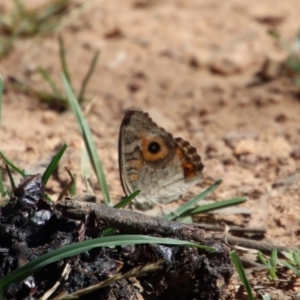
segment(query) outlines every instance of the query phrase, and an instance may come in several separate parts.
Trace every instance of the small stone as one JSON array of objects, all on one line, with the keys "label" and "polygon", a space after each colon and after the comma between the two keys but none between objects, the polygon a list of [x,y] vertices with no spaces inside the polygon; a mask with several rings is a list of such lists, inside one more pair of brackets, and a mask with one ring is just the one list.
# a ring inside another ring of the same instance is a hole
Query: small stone
[{"label": "small stone", "polygon": [[253,132],[241,131],[230,131],[223,136],[223,139],[226,145],[233,149],[235,148],[238,143],[242,140],[252,140],[257,138],[257,133]]},{"label": "small stone", "polygon": [[292,152],[291,155],[294,159],[300,159],[300,147],[299,145],[295,147]]},{"label": "small stone", "polygon": [[119,28],[111,28],[111,29],[107,31],[104,35],[105,38],[111,39],[115,39],[124,37],[124,35],[121,29]]},{"label": "small stone", "polygon": [[278,157],[279,158],[288,158],[290,155],[292,151],[292,147],[290,145],[284,138],[280,137],[277,137],[273,142],[271,146],[271,148],[273,151],[274,156]]},{"label": "small stone", "polygon": [[54,123],[57,119],[57,114],[52,111],[46,111],[45,113],[44,111],[41,121],[46,125],[53,125]]},{"label": "small stone", "polygon": [[279,123],[285,123],[288,119],[288,117],[284,114],[282,113],[280,114],[275,117],[275,121]]},{"label": "small stone", "polygon": [[191,56],[189,62],[189,66],[191,66],[193,68],[197,69],[201,67],[202,65],[202,64],[198,57],[196,56]]},{"label": "small stone", "polygon": [[141,83],[137,80],[132,80],[134,81],[129,82],[127,86],[129,91],[133,93],[134,93],[140,90],[142,87]]},{"label": "small stone", "polygon": [[258,58],[255,47],[251,43],[247,42],[242,44],[236,44],[226,51],[221,52],[211,61],[210,65],[210,70],[214,73],[220,74],[225,76],[239,73],[243,71],[253,64],[257,62]]},{"label": "small stone", "polygon": [[239,157],[239,161],[240,161],[248,165],[252,165],[256,163],[258,158],[257,157],[256,155],[252,154],[244,154]]},{"label": "small stone", "polygon": [[211,112],[211,108],[207,106],[204,106],[199,109],[199,114],[200,116],[204,116],[210,114]]},{"label": "small stone", "polygon": [[254,140],[248,139],[242,139],[244,140],[240,140],[236,145],[234,149],[234,153],[235,155],[250,154],[256,154],[257,150],[256,148],[256,144]]}]

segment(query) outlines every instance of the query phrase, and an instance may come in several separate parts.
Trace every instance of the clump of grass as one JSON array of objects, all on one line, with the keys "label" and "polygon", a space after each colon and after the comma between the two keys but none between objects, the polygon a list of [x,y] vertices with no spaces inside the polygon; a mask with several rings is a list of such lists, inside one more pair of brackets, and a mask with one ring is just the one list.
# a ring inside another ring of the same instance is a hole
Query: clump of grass
[{"label": "clump of grass", "polygon": [[[63,92],[60,91],[54,82],[51,78],[49,73],[43,68],[39,68],[38,70],[41,75],[44,79],[49,85],[52,90],[52,94],[50,94],[46,97],[45,101],[56,101],[59,106],[59,104],[64,107],[68,107],[68,101]],[[78,102],[81,103],[85,100],[85,93],[87,85],[95,69],[98,59],[100,51],[96,51],[96,52],[92,60],[87,73],[83,79],[80,90],[77,96]],[[63,39],[60,35],[58,39],[59,41],[59,47],[60,59],[63,73],[64,73],[73,91],[74,91],[72,85],[71,76],[69,70],[66,58],[66,52]]]},{"label": "clump of grass", "polygon": [[62,78],[65,89],[67,93],[70,106],[75,116],[85,143],[86,148],[91,162],[95,172],[101,189],[104,195],[104,201],[108,206],[112,206],[107,183],[101,161],[98,155],[98,152],[95,144],[90,130],[82,112],[79,105],[77,100],[67,79],[67,75],[63,75]]},{"label": "clump of grass", "polygon": [[10,14],[0,14],[0,32],[3,34],[0,38],[0,59],[7,55],[12,50],[14,42],[17,38],[21,38],[28,37],[53,31],[57,26],[62,15],[67,8],[70,0],[50,0],[46,3],[34,9],[28,10],[20,0],[13,0],[14,4],[14,11]]},{"label": "clump of grass", "polygon": [[[12,80],[11,85],[14,89],[31,94],[35,96],[42,101],[48,103],[52,107],[58,110],[66,110],[69,106],[67,96],[57,86],[51,77],[49,73],[44,69],[40,67],[38,71],[42,77],[50,87],[51,92],[47,92],[40,90],[34,89],[29,85],[23,82],[17,81]],[[82,83],[78,93],[77,98],[81,105],[86,99],[85,95],[87,86],[91,78],[97,64],[98,59],[100,52],[99,50],[95,52],[87,72],[82,81]],[[70,74],[66,57],[66,51],[63,39],[60,35],[58,38],[59,44],[59,54],[62,70],[71,86],[72,90],[75,91],[72,87]]]},{"label": "clump of grass", "polygon": [[270,259],[265,256],[259,251],[258,251],[257,255],[260,262],[264,265],[265,265],[269,273],[269,278],[273,280],[275,280],[277,279],[276,270],[278,259],[277,249],[274,249],[273,248]]},{"label": "clump of grass", "polygon": [[295,250],[291,250],[288,252],[283,252],[283,254],[287,259],[287,261],[280,261],[283,265],[291,270],[298,276],[300,276],[300,246]]},{"label": "clump of grass", "polygon": [[287,55],[286,59],[282,62],[280,68],[279,68],[281,76],[285,76],[291,79],[296,85],[300,87],[300,30],[297,34],[292,44],[291,44],[283,38],[279,32],[274,30],[269,30],[269,34],[279,42],[282,48],[286,50],[287,54]]},{"label": "clump of grass", "polygon": [[199,214],[208,212],[219,209],[225,208],[231,206],[235,206],[244,202],[247,201],[247,197],[240,197],[224,200],[217,202],[200,206],[196,206],[198,203],[214,191],[222,182],[222,180],[218,180],[210,186],[203,192],[176,209],[175,211],[167,215],[163,216],[164,219],[180,221],[186,223],[192,223],[192,217]]},{"label": "clump of grass", "polygon": [[[278,278],[276,271],[278,265],[284,266],[291,270],[298,276],[300,276],[300,246],[295,250],[289,250],[289,252],[281,252],[286,257],[287,261],[279,260],[278,255],[277,249],[273,249],[270,257],[265,256],[258,250],[257,256],[258,260],[265,266],[268,273],[268,278],[273,281],[276,281]],[[253,293],[248,279],[246,275],[245,271],[239,258],[236,252],[234,251],[230,252],[231,259],[235,267],[241,281],[247,293],[248,299],[254,299]],[[267,294],[261,294],[262,300],[271,300],[271,297]]]}]

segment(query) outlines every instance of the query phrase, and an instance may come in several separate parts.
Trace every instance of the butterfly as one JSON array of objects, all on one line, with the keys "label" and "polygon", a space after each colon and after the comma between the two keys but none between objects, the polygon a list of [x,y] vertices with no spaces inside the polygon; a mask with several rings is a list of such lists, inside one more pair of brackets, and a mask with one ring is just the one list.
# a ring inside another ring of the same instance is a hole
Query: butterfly
[{"label": "butterfly", "polygon": [[166,204],[181,197],[181,196],[189,187],[197,184],[202,178],[203,163],[195,148],[181,138],[175,138],[169,133],[152,121],[148,114],[141,111],[131,110],[126,113],[120,126],[119,141],[119,167],[122,186],[124,191],[127,196],[138,190],[142,191],[135,199],[135,205],[138,209],[147,210],[153,208],[153,203]]}]

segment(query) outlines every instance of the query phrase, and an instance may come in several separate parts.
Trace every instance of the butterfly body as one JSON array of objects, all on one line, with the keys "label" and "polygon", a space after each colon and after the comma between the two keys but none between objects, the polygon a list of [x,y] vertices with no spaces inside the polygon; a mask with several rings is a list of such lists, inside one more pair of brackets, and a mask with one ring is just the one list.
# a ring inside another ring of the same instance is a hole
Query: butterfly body
[{"label": "butterfly body", "polygon": [[181,138],[173,138],[172,135],[156,125],[149,116],[149,115],[140,111],[133,110],[126,113],[121,124],[119,139],[119,156],[120,174],[122,185],[127,196],[138,189],[142,192],[135,198],[137,207],[144,210],[151,208],[154,202],[164,204],[177,199],[185,192],[187,188],[198,183],[201,179],[203,166],[200,157],[197,153],[195,148]]}]

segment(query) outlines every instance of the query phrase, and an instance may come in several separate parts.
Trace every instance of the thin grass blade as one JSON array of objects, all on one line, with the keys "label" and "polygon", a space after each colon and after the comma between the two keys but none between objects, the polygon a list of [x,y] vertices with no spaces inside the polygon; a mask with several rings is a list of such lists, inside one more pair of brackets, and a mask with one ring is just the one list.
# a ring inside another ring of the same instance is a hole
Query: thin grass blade
[{"label": "thin grass blade", "polygon": [[271,256],[271,265],[276,269],[278,257],[278,253],[276,248],[275,247],[272,251]]},{"label": "thin grass blade", "polygon": [[70,193],[71,196],[75,196],[76,194],[76,174],[75,173],[73,174],[74,180],[74,181],[72,185],[71,184]]},{"label": "thin grass blade", "polygon": [[68,68],[67,62],[66,59],[66,53],[63,39],[61,35],[59,35],[59,49],[60,57],[63,73],[64,73],[72,91],[74,91],[74,88],[73,90],[70,74]]},{"label": "thin grass blade", "polygon": [[257,256],[260,262],[263,264],[268,268],[270,268],[270,266],[267,261],[263,255],[259,250],[257,253]]},{"label": "thin grass blade", "polygon": [[137,190],[127,197],[123,199],[118,203],[115,206],[114,204],[114,208],[115,208],[119,209],[124,207],[128,205],[140,192],[140,190]]},{"label": "thin grass blade", "polygon": [[59,90],[55,83],[50,76],[50,75],[46,70],[42,68],[38,68],[38,71],[44,79],[49,85],[51,88],[54,95],[59,99],[63,99],[64,97],[60,91]]},{"label": "thin grass blade", "polygon": [[250,284],[246,275],[244,269],[240,260],[236,252],[235,251],[231,251],[230,254],[231,259],[239,275],[240,279],[242,282],[246,290],[248,297],[249,300],[254,300],[254,297],[251,288]]},{"label": "thin grass blade", "polygon": [[247,199],[246,197],[239,197],[237,198],[229,199],[220,201],[215,203],[208,204],[196,207],[185,212],[182,216],[194,215],[196,214],[203,213],[207,212],[224,208],[232,206],[235,206],[244,202],[248,200]]},{"label": "thin grass blade", "polygon": [[299,268],[300,264],[299,247],[298,250],[294,252],[292,252],[292,259],[290,260],[294,260],[295,265]]},{"label": "thin grass blade", "polygon": [[27,16],[27,12],[25,8],[25,7],[21,1],[17,0],[13,0],[15,7],[16,10],[20,16]]},{"label": "thin grass blade", "polygon": [[112,206],[108,188],[101,161],[98,155],[97,149],[95,144],[90,130],[81,110],[79,105],[69,84],[65,75],[63,73],[62,78],[64,86],[67,93],[70,106],[74,114],[78,124],[84,140],[85,144],[87,150],[99,183],[99,184],[104,196],[104,200],[107,205]]},{"label": "thin grass blade", "polygon": [[166,215],[162,217],[163,219],[172,220],[173,220],[179,217],[188,210],[192,207],[196,205],[197,203],[203,199],[208,195],[212,193],[222,182],[222,180],[219,180],[217,181],[209,187],[203,192],[197,196],[190,200],[186,203],[181,206],[172,213]]},{"label": "thin grass blade", "polygon": [[45,25],[42,23],[49,23],[50,21],[51,18],[52,20],[55,16],[56,15],[65,8],[70,0],[62,0],[58,1],[56,0],[42,8],[38,13],[38,14],[36,17],[40,25]]},{"label": "thin grass blade", "polygon": [[16,188],[16,186],[12,175],[9,167],[7,163],[5,166],[6,166],[6,170],[9,177],[10,182],[12,190],[13,192]]},{"label": "thin grass blade", "polygon": [[78,98],[79,103],[83,101],[86,88],[89,81],[95,69],[98,59],[100,51],[98,51],[100,50],[96,51],[95,56],[94,56],[90,65],[90,67],[82,83]]},{"label": "thin grass blade", "polygon": [[300,277],[300,271],[289,263],[285,261],[281,261],[281,264],[288,268],[292,271],[299,277]]},{"label": "thin grass blade", "polygon": [[117,234],[117,230],[113,228],[106,228],[103,232],[103,237],[112,236]]},{"label": "thin grass blade", "polygon": [[282,251],[282,253],[285,257],[286,258],[291,261],[293,260],[293,254],[295,254],[291,251],[292,252],[288,252]]},{"label": "thin grass blade", "polygon": [[2,117],[2,110],[3,94],[3,79],[1,75],[0,76],[0,130],[1,128],[1,124],[2,122],[1,123]]},{"label": "thin grass blade", "polygon": [[202,249],[210,251],[214,251],[216,249],[209,247],[203,246],[185,241],[181,241],[176,239],[166,238],[159,238],[150,236],[136,235],[121,235],[119,236],[105,237],[88,240],[63,247],[47,253],[30,262],[14,271],[9,274],[0,280],[0,293],[5,291],[11,284],[18,282],[27,278],[28,276],[44,267],[49,264],[68,257],[80,254],[80,253],[88,251],[96,247],[111,247],[123,245],[142,244],[152,243],[156,244],[173,245],[184,245],[192,247],[196,247]]},{"label": "thin grass blade", "polygon": [[6,189],[5,189],[3,180],[2,175],[2,171],[0,168],[0,194],[2,199],[6,194]]},{"label": "thin grass blade", "polygon": [[2,157],[2,158],[9,167],[10,167],[19,174],[23,177],[26,176],[26,173],[21,170],[12,163],[0,150],[0,157]]},{"label": "thin grass blade", "polygon": [[86,189],[89,193],[94,194],[93,188],[92,187],[90,183],[90,178],[91,174],[90,169],[90,160],[85,146],[84,141],[82,141],[81,162],[81,177],[82,177],[85,184]]},{"label": "thin grass blade", "polygon": [[68,146],[67,144],[64,144],[60,150],[58,152],[53,158],[52,160],[46,169],[42,176],[42,181],[44,185],[46,185],[50,177],[57,167],[61,158],[63,155]]},{"label": "thin grass blade", "polygon": [[193,222],[193,221],[192,217],[188,216],[184,216],[183,218],[183,216],[175,219],[177,220],[175,221],[187,224],[192,224]]}]

